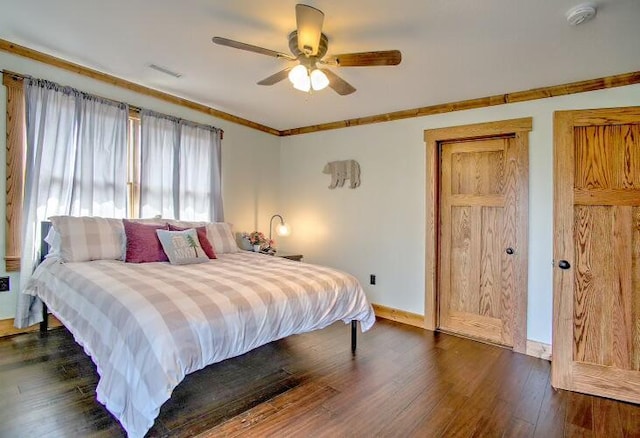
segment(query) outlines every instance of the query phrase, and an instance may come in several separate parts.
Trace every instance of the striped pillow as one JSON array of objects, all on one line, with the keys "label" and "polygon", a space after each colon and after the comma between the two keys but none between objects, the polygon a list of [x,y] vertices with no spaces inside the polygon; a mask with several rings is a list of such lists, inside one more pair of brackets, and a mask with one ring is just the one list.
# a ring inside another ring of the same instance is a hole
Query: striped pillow
[{"label": "striped pillow", "polygon": [[210,223],[206,225],[208,239],[215,249],[216,254],[235,253],[240,252],[232,232],[232,225],[224,222],[217,222],[215,223]]},{"label": "striped pillow", "polygon": [[207,225],[211,223],[210,222],[198,221],[185,221],[172,219],[168,219],[164,221],[170,225],[170,226],[177,227],[185,229],[202,227]]},{"label": "striped pillow", "polygon": [[185,228],[197,228],[201,226],[206,226],[207,230],[207,237],[210,243],[212,244],[216,254],[235,253],[239,251],[236,241],[233,235],[231,224],[224,222],[201,222],[172,220],[170,219],[165,221],[173,226]]},{"label": "striped pillow", "polygon": [[123,254],[124,231],[121,219],[93,217],[54,216],[49,218],[53,227],[60,234],[60,257],[67,262],[77,262],[95,260],[123,260]]}]

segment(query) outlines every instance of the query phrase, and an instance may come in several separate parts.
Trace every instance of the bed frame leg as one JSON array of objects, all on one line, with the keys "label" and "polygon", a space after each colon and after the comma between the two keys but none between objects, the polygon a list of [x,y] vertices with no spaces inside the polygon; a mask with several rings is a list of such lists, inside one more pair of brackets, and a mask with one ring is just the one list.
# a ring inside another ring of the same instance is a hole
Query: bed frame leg
[{"label": "bed frame leg", "polygon": [[352,354],[355,354],[356,349],[357,345],[357,321],[352,319],[351,324],[351,350]]},{"label": "bed frame leg", "polygon": [[43,320],[40,324],[40,333],[42,334],[46,334],[48,329],[48,309],[45,303],[43,301],[43,311],[42,309]]}]

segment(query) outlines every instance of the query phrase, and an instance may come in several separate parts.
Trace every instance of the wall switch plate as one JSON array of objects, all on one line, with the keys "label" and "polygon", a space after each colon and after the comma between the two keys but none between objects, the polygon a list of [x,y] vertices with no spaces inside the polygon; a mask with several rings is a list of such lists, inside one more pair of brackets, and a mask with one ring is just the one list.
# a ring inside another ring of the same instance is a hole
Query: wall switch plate
[{"label": "wall switch plate", "polygon": [[10,291],[10,277],[6,276],[7,277],[0,277],[0,292],[3,292]]},{"label": "wall switch plate", "polygon": [[374,274],[370,274],[370,283],[371,285],[375,285],[376,283],[376,275]]}]

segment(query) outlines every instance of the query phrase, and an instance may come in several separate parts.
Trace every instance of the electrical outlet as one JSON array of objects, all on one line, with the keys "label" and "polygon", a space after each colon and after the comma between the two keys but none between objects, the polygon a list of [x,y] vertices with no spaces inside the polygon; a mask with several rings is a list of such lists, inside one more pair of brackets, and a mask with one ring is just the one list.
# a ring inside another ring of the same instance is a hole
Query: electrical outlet
[{"label": "electrical outlet", "polygon": [[10,277],[6,276],[8,277],[0,277],[0,292],[3,292],[10,291]]},{"label": "electrical outlet", "polygon": [[376,283],[376,275],[374,274],[370,274],[370,283],[371,285],[375,285]]}]

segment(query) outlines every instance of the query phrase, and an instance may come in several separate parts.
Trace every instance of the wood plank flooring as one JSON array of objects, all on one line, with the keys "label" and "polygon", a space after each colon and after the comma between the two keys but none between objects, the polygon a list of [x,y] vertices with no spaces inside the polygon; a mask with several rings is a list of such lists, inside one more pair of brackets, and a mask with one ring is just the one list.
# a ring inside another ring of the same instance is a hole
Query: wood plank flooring
[{"label": "wood plank flooring", "polygon": [[[262,347],[240,357],[210,366],[187,377],[164,406],[148,436],[153,437],[281,436],[286,437],[396,437],[640,437],[640,406],[574,393],[553,390],[549,384],[550,362],[469,340],[386,321],[379,320],[372,330],[359,336],[358,350],[355,357],[350,354],[349,326],[339,323],[320,331],[291,337]],[[32,333],[0,339],[0,437],[125,437],[121,427],[95,399],[97,376],[94,365],[64,328],[51,330],[45,337]]]}]

